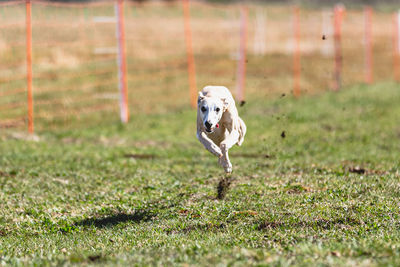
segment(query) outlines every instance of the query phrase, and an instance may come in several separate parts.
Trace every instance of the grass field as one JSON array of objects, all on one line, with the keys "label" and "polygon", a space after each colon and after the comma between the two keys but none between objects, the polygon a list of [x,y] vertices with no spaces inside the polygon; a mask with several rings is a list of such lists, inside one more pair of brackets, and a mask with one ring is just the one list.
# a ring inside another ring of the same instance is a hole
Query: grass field
[{"label": "grass field", "polygon": [[208,153],[195,138],[195,111],[185,109],[167,114],[151,115],[135,115],[127,126],[122,126],[116,121],[106,120],[94,127],[84,130],[63,130],[39,133],[35,141],[13,131],[0,134],[0,263],[15,265],[134,265],[246,265],[303,266],[316,265],[357,266],[400,265],[399,191],[399,135],[400,92],[398,84],[386,82],[371,86],[358,85],[339,92],[305,97],[296,100],[287,95],[268,100],[252,98],[239,111],[248,127],[248,133],[243,147],[231,149],[231,155],[234,171],[226,184],[224,199],[217,199],[217,187],[224,175],[215,157]]}]

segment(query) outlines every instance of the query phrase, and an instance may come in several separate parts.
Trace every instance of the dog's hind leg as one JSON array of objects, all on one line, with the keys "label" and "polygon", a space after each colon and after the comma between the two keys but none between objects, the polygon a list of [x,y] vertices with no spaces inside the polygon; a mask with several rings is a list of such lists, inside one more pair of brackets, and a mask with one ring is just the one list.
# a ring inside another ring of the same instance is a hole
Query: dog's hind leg
[{"label": "dog's hind leg", "polygon": [[220,147],[222,154],[222,156],[219,160],[220,165],[223,167],[226,173],[231,173],[232,171],[232,165],[229,159],[228,150],[234,145],[238,142],[239,135],[240,135],[238,131],[234,130],[227,136],[226,136],[225,140],[221,142]]},{"label": "dog's hind leg", "polygon": [[225,138],[220,144],[220,148],[223,154],[226,150],[226,153],[231,147],[237,143],[240,135],[238,131],[237,130],[233,130],[232,132],[228,134]]},{"label": "dog's hind leg", "polygon": [[244,140],[244,137],[246,133],[247,129],[247,128],[243,120],[239,117],[238,116],[239,126],[240,124],[239,129],[239,136],[237,144],[239,146],[241,146]]},{"label": "dog's hind leg", "polygon": [[219,158],[219,164],[223,167],[225,172],[227,173],[231,173],[232,171],[232,165],[229,159],[228,152],[227,150],[224,154],[223,152],[223,156]]}]

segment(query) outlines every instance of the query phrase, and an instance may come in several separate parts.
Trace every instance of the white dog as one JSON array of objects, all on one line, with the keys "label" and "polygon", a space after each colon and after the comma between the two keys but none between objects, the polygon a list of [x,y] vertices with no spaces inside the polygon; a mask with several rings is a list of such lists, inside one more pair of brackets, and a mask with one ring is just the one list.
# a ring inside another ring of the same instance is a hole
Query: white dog
[{"label": "white dog", "polygon": [[224,169],[226,173],[232,173],[232,165],[228,156],[228,151],[232,146],[236,144],[239,146],[243,143],[246,130],[246,126],[241,118],[239,117],[235,102],[230,92],[226,87],[220,86],[206,86],[199,94],[198,100],[197,121],[197,137],[207,150],[218,157],[219,157],[219,163]]}]

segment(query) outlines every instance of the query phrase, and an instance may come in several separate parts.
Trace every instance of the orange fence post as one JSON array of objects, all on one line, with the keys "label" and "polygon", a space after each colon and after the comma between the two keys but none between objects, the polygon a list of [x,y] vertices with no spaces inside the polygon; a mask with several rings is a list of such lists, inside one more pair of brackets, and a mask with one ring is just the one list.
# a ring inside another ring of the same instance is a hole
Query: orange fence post
[{"label": "orange fence post", "polygon": [[393,14],[393,63],[394,79],[399,82],[400,82],[400,10],[399,12]]},{"label": "orange fence post", "polygon": [[190,20],[190,11],[189,0],[183,0],[184,23],[184,30],[186,45],[187,54],[188,72],[189,79],[190,97],[190,103],[193,108],[197,107],[196,106],[197,98],[196,80],[195,73],[195,67],[193,51],[192,42],[192,38]]},{"label": "orange fence post", "polygon": [[128,98],[127,78],[126,76],[127,72],[126,63],[125,35],[124,20],[124,11],[123,0],[117,0],[116,6],[117,26],[118,51],[118,71],[120,95],[120,115],[122,123],[127,123],[129,119]]},{"label": "orange fence post", "polygon": [[373,54],[372,33],[372,13],[373,11],[371,7],[365,7],[364,11],[365,27],[364,37],[365,53],[365,82],[370,85],[373,81]]},{"label": "orange fence post", "polygon": [[341,76],[342,68],[342,54],[341,33],[342,35],[341,27],[342,19],[344,11],[344,7],[339,5],[337,5],[334,9],[334,38],[335,62],[334,77],[334,81],[333,90],[337,91],[341,88],[342,84]]},{"label": "orange fence post", "polygon": [[245,102],[245,95],[244,91],[245,91],[246,68],[246,54],[247,46],[248,24],[248,16],[249,10],[247,6],[242,6],[240,11],[241,15],[241,19],[240,42],[240,52],[238,65],[237,72],[237,79],[236,94],[239,102],[242,106]]},{"label": "orange fence post", "polygon": [[294,36],[293,51],[293,93],[295,97],[299,97],[300,95],[300,76],[301,72],[300,53],[300,11],[299,7],[295,6],[293,9],[293,38]]},{"label": "orange fence post", "polygon": [[32,80],[32,34],[31,11],[31,2],[30,0],[26,0],[26,45],[27,67],[27,90],[28,112],[28,129],[29,133],[33,133],[34,132],[33,109],[33,103]]}]

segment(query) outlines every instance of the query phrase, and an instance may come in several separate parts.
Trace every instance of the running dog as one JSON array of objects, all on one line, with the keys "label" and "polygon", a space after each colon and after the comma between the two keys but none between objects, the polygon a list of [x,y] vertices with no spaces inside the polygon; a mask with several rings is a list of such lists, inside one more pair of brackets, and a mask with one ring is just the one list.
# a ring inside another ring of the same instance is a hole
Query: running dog
[{"label": "running dog", "polygon": [[197,121],[197,139],[203,144],[206,149],[219,158],[219,163],[224,169],[226,173],[232,173],[232,165],[229,159],[228,151],[232,146],[236,144],[240,147],[243,142],[246,131],[246,126],[242,119],[239,117],[235,102],[229,90],[223,86],[206,86],[199,94],[198,98]]}]

